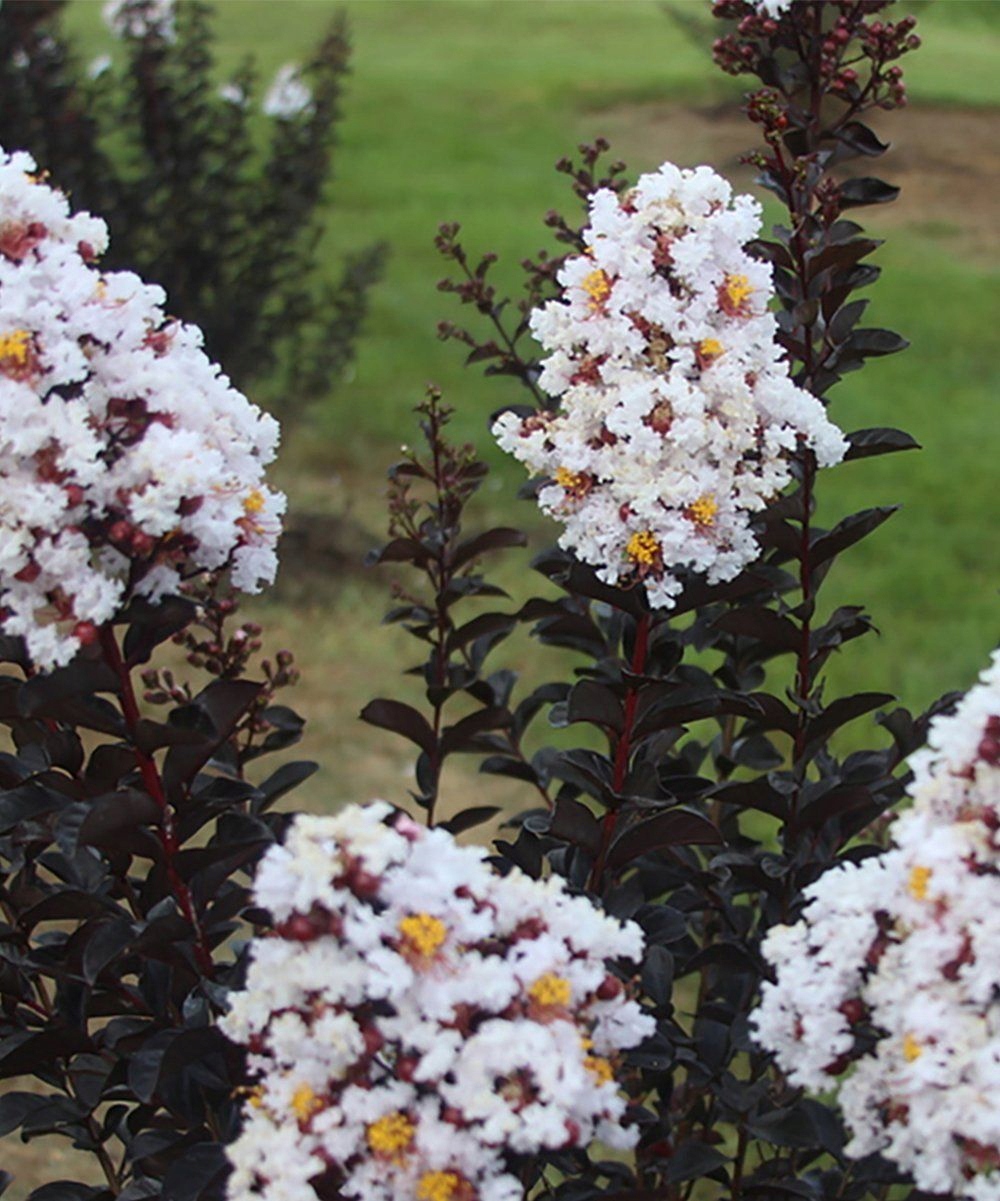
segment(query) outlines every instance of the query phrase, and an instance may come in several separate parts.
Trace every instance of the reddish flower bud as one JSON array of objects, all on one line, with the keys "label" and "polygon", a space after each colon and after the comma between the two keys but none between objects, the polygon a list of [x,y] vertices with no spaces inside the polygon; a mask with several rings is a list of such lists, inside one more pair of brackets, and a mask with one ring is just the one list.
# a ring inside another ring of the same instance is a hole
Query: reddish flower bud
[{"label": "reddish flower bud", "polygon": [[83,646],[89,646],[96,642],[99,636],[99,628],[94,622],[88,621],[77,622],[72,632],[74,638]]},{"label": "reddish flower bud", "polygon": [[595,994],[599,1000],[606,1001],[612,1000],[618,996],[623,990],[623,986],[620,980],[608,972],[597,989]]}]

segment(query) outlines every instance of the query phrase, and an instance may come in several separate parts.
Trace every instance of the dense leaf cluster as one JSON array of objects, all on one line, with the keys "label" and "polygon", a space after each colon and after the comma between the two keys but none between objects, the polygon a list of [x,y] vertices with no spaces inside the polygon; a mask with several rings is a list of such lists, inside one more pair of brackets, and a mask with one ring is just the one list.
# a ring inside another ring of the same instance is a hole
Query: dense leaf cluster
[{"label": "dense leaf cluster", "polygon": [[[214,1025],[230,990],[242,984],[245,938],[269,920],[250,906],[249,880],[258,858],[284,828],[285,816],[270,812],[276,801],[314,770],[314,763],[288,763],[269,773],[255,770],[258,758],[296,743],[302,720],[274,697],[292,669],[287,658],[262,679],[248,679],[256,628],[245,624],[226,637],[221,628],[236,606],[204,589],[198,595],[154,607],[137,603],[68,666],[43,676],[34,673],[17,639],[0,640],[0,718],[10,747],[0,755],[0,1080],[0,1135],[17,1130],[25,1140],[55,1134],[96,1157],[104,1182],[49,1181],[30,1195],[47,1201],[160,1196],[175,1201],[219,1196],[227,1169],[222,1147],[238,1130],[243,1062]],[[156,721],[140,712],[132,675],[172,635],[201,650],[206,683],[195,691],[161,669],[148,669],[149,700],[165,707]]]},{"label": "dense leaf cluster", "polygon": [[[165,287],[171,314],[202,327],[208,352],[241,387],[271,376],[287,395],[286,412],[327,395],[351,362],[371,286],[381,275],[384,247],[359,248],[345,259],[338,282],[324,282],[316,268],[316,252],[323,229],[321,213],[331,172],[338,108],[350,57],[344,18],[335,17],[301,74],[312,90],[312,104],[300,113],[271,120],[266,147],[260,146],[256,72],[252,60],[243,64],[228,85],[229,97],[220,93],[213,55],[212,6],[200,0],[181,0],[176,7],[176,39],[168,39],[154,21],[145,35],[126,33],[120,40],[125,61],[88,80],[60,23],[65,0],[24,0],[0,8],[0,146],[30,151],[55,184],[70,194],[74,205],[106,218],[112,234],[107,267],[133,270]],[[140,18],[148,0],[133,0],[132,8]]]},{"label": "dense leaf cluster", "polygon": [[[796,918],[804,889],[834,862],[871,855],[883,843],[887,819],[903,794],[903,759],[923,743],[930,714],[914,716],[883,692],[828,696],[823,671],[831,655],[874,629],[861,605],[823,609],[819,592],[838,558],[890,518],[891,507],[845,514],[828,529],[815,523],[815,460],[804,446],[794,458],[795,485],[759,516],[760,561],[732,581],[715,587],[693,578],[672,612],[650,611],[640,590],[613,589],[562,551],[543,552],[533,565],[556,589],[493,621],[448,687],[475,708],[463,720],[471,730],[478,718],[482,769],[529,782],[546,803],[513,819],[514,839],[497,843],[498,865],[514,863],[532,874],[553,870],[645,930],[649,948],[640,989],[659,1019],[656,1037],[627,1057],[627,1082],[643,1132],[634,1163],[598,1161],[570,1152],[525,1165],[531,1195],[566,1199],[808,1198],[917,1197],[891,1165],[875,1157],[856,1164],[843,1155],[845,1137],[837,1112],[789,1087],[749,1036],[748,1020],[766,970],[757,948],[769,926]],[[838,168],[853,158],[876,159],[887,149],[862,120],[867,109],[899,103],[897,56],[916,45],[911,23],[871,23],[886,3],[804,3],[770,21],[750,3],[719,3],[715,15],[741,22],[719,45],[764,85],[747,99],[747,114],[764,129],[765,149],[752,155],[765,185],[786,207],[789,220],[753,249],[775,267],[780,338],[798,384],[822,399],[844,374],[907,345],[893,332],[859,326],[867,301],[855,296],[880,274],[867,260],[878,245],[844,211],[891,200],[897,190],[872,176],[845,178]],[[527,283],[514,320],[488,278],[494,255],[471,262],[451,224],[441,229],[439,247],[458,273],[441,284],[489,322],[487,338],[447,322],[441,334],[461,341],[488,372],[520,380],[535,405],[552,405],[537,389],[538,365],[525,348],[529,310],[555,294],[558,254],[526,262]],[[451,516],[446,533],[435,521],[441,499],[432,500],[417,535],[382,552],[425,573],[429,586],[414,634],[463,630],[458,595],[443,603],[439,576],[429,569],[437,543],[476,545]],[[520,700],[510,671],[488,671],[485,660],[516,623],[541,642],[583,656],[573,680],[545,683]],[[849,434],[848,461],[913,449],[915,441],[900,430],[872,426]],[[435,745],[419,712],[379,701],[375,719],[421,745],[423,760]],[[568,168],[581,199],[600,186],[624,187],[619,164],[601,180],[599,144]],[[546,725],[580,733],[578,747],[547,745]],[[560,240],[577,250],[580,230],[563,218],[548,219]],[[431,462],[448,454],[439,425],[425,428]],[[874,716],[881,730],[867,746],[854,723]],[[438,480],[424,467],[418,474],[439,498]],[[485,534],[481,551],[514,541]],[[454,820],[459,827],[482,816],[474,809]],[[434,650],[422,670],[433,679]]]}]

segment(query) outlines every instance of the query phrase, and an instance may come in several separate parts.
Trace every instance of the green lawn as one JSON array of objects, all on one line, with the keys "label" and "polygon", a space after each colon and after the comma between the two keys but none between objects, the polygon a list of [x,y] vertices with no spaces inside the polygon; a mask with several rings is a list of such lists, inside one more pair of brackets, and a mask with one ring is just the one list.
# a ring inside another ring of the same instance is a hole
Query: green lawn
[{"label": "green lawn", "polygon": [[[381,237],[392,245],[392,262],[377,295],[353,379],[290,435],[283,474],[295,503],[315,503],[378,530],[380,481],[400,442],[411,438],[407,414],[428,380],[436,380],[459,411],[458,432],[487,448],[486,417],[514,387],[463,368],[458,348],[435,339],[437,320],[458,315],[456,302],[434,289],[443,269],[431,244],[439,221],[461,220],[471,249],[501,253],[500,279],[516,287],[519,260],[546,243],[541,218],[549,207],[567,205],[567,188],[551,164],[581,141],[654,105],[675,102],[702,109],[738,97],[742,86],[713,69],[705,50],[682,36],[655,0],[352,0],[347,4],[355,50],[325,251],[335,272],[339,250]],[[886,274],[873,292],[872,319],[904,332],[914,345],[906,354],[848,378],[835,394],[834,416],[846,427],[895,423],[914,432],[924,452],[836,469],[822,483],[824,513],[899,501],[905,509],[845,561],[829,585],[829,602],[867,604],[884,635],[845,653],[832,669],[835,684],[894,690],[911,706],[971,680],[997,639],[998,550],[992,522],[994,466],[1000,453],[995,318],[1000,302],[1000,263],[996,255],[954,250],[951,227],[963,224],[963,194],[976,180],[955,178],[955,212],[949,221],[893,226],[880,259]],[[394,633],[378,628],[379,586],[352,575],[308,599],[263,606],[285,640],[309,655],[300,701],[313,720],[313,751],[332,763],[347,749],[356,755],[354,779],[319,782],[311,795],[330,799],[398,785],[406,758],[349,720],[367,694],[392,690],[401,647]],[[925,45],[910,61],[911,94],[916,106],[1000,106],[1000,4],[994,0],[941,0],[918,6]],[[265,78],[281,63],[303,57],[335,7],[324,0],[223,0],[218,6],[220,67],[228,68],[252,51]],[[512,500],[520,469],[486,449],[498,472],[489,504],[545,533],[526,505]],[[69,15],[88,55],[107,48],[96,2],[75,0]],[[641,149],[631,165],[638,171],[656,165]],[[670,153],[690,162],[682,132]],[[526,588],[522,572],[511,566],[509,581]],[[681,0],[690,11],[705,11],[699,0]],[[878,165],[891,180],[893,156]]]}]

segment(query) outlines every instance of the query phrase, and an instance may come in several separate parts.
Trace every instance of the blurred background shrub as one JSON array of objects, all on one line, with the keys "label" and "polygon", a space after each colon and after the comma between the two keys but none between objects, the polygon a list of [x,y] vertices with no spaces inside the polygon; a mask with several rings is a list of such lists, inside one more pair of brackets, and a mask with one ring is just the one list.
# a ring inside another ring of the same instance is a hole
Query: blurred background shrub
[{"label": "blurred background shrub", "polygon": [[65,0],[24,0],[0,7],[0,143],[7,149],[27,149],[75,204],[104,216],[113,232],[107,267],[133,270],[166,288],[170,313],[202,327],[208,352],[243,389],[270,379],[280,414],[287,419],[317,397],[327,396],[352,361],[370,287],[381,274],[384,250],[380,243],[354,248],[343,256],[338,278],[315,270],[317,246],[330,213],[327,197],[341,96],[350,55],[345,17],[334,11],[304,65],[281,66],[260,102],[257,70],[249,56],[220,84],[214,56],[216,34],[213,6],[200,0],[111,0],[102,10],[116,52],[98,55],[85,67],[64,24]]}]

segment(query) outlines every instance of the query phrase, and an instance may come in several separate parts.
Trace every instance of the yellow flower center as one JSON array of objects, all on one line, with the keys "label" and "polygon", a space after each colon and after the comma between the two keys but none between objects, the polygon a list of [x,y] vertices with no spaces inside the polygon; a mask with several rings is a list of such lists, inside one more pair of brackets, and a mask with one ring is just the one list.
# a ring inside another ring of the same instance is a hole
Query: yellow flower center
[{"label": "yellow flower center", "polygon": [[261,1084],[251,1086],[240,1086],[234,1089],[232,1095],[235,1097],[245,1097],[250,1105],[255,1108],[261,1108],[265,1105],[263,1099],[265,1090]]},{"label": "yellow flower center", "polygon": [[251,515],[261,512],[265,504],[265,498],[262,492],[257,489],[253,489],[243,501],[243,507],[246,513]]},{"label": "yellow flower center", "polygon": [[661,551],[661,543],[651,531],[646,530],[633,533],[628,541],[626,548],[626,554],[633,562],[645,566],[650,566],[656,563]]},{"label": "yellow flower center", "polygon": [[398,1111],[383,1116],[376,1121],[368,1125],[366,1135],[368,1146],[374,1153],[397,1157],[411,1145],[415,1130],[415,1126],[404,1113]]},{"label": "yellow flower center", "polygon": [[423,1174],[418,1183],[416,1193],[417,1201],[450,1201],[459,1188],[460,1178],[457,1173],[451,1172],[432,1171]]},{"label": "yellow flower center", "polygon": [[699,345],[698,352],[703,360],[713,360],[721,356],[724,352],[724,348],[721,342],[714,338],[705,338]]},{"label": "yellow flower center", "polygon": [[738,308],[752,295],[754,290],[747,277],[741,274],[726,275],[723,287],[725,295],[734,309]]},{"label": "yellow flower center", "polygon": [[583,476],[568,469],[560,466],[556,470],[554,478],[556,483],[568,491],[580,486],[583,480]]},{"label": "yellow flower center", "polygon": [[530,997],[538,1004],[544,1006],[565,1006],[569,1004],[572,993],[571,985],[568,980],[554,973],[546,973],[533,982],[528,991]]},{"label": "yellow flower center", "polygon": [[300,1122],[305,1122],[315,1113],[323,1108],[323,1104],[309,1085],[303,1083],[297,1087],[292,1097],[291,1106],[293,1112]]},{"label": "yellow flower center", "polygon": [[398,928],[409,949],[422,957],[431,958],[446,940],[447,928],[441,920],[425,913],[418,913],[402,918],[398,924]]},{"label": "yellow flower center", "polygon": [[591,308],[596,309],[600,307],[610,294],[611,290],[611,282],[606,273],[601,269],[595,269],[586,276],[582,282],[582,287],[589,297]]},{"label": "yellow flower center", "polygon": [[708,494],[699,498],[688,507],[687,516],[698,525],[705,527],[713,527],[719,507],[715,499]]},{"label": "yellow flower center", "polygon": [[16,329],[8,333],[0,335],[0,359],[11,360],[16,366],[23,366],[28,360],[31,341],[31,334],[25,329]]},{"label": "yellow flower center", "polygon": [[596,1077],[598,1084],[604,1084],[614,1080],[614,1074],[611,1064],[608,1059],[598,1056],[587,1056],[584,1060],[584,1067]]},{"label": "yellow flower center", "polygon": [[909,1033],[906,1033],[903,1040],[903,1053],[904,1059],[908,1062],[913,1062],[921,1056],[923,1052],[923,1048],[917,1039]]},{"label": "yellow flower center", "polygon": [[933,873],[933,869],[918,865],[911,869],[908,885],[909,892],[916,900],[923,901],[927,898],[929,881]]}]

